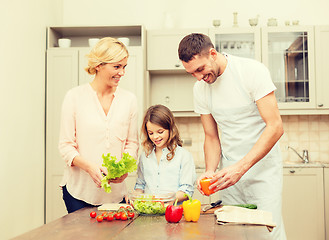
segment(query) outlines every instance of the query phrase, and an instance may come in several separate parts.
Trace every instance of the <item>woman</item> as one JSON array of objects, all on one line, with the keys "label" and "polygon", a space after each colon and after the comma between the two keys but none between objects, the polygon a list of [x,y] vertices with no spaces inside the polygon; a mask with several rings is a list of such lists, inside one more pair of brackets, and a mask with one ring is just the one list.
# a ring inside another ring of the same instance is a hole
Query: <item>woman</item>
[{"label": "woman", "polygon": [[120,160],[123,152],[127,152],[136,159],[139,146],[137,124],[137,98],[131,93],[118,87],[121,77],[124,76],[129,54],[124,44],[113,38],[107,37],[100,40],[93,48],[88,56],[88,63],[87,72],[95,76],[92,82],[69,90],[65,97],[62,108],[62,114],[59,145],[60,152],[66,164],[64,175],[61,184],[63,191],[63,198],[68,212],[70,213],[86,206],[96,206],[106,203],[117,203],[122,202],[126,193],[126,187],[123,181],[127,177],[127,173],[119,178],[111,180],[112,193],[107,193],[100,187],[103,174],[108,174],[106,168],[102,166],[102,155],[108,153]]}]

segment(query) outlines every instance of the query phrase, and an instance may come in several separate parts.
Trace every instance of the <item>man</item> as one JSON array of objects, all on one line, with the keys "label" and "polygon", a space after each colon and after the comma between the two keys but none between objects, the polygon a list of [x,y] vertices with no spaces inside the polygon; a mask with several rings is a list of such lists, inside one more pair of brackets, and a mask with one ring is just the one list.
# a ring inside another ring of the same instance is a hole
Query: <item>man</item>
[{"label": "man", "polygon": [[[273,231],[273,239],[286,239],[281,213],[282,185],[282,160],[279,147],[277,143],[283,133],[282,122],[274,93],[275,87],[272,81],[268,70],[263,64],[251,59],[237,57],[230,55],[218,53],[215,49],[209,37],[205,35],[196,33],[185,36],[181,41],[178,50],[179,57],[188,73],[197,78],[193,91],[194,97],[195,112],[200,113],[205,135],[204,147],[206,170],[198,180],[198,188],[201,193],[200,180],[205,177],[212,178],[212,187],[216,192],[221,190],[220,194],[224,204],[256,204],[259,209],[270,211],[277,226]],[[215,172],[220,162],[220,170]]]}]

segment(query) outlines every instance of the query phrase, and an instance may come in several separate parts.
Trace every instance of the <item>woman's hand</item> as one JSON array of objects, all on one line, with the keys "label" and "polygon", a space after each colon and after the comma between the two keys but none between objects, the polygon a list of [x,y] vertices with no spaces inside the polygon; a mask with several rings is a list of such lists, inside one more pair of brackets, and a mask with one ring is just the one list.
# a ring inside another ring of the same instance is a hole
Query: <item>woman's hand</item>
[{"label": "woman's hand", "polygon": [[90,163],[89,167],[87,171],[87,172],[93,180],[97,186],[98,187],[100,188],[101,186],[101,181],[103,178],[107,173],[107,169],[104,167],[100,167],[92,163]]},{"label": "woman's hand", "polygon": [[110,182],[115,183],[120,183],[124,181],[128,175],[128,173],[125,174],[120,177],[119,177],[112,179],[109,180],[109,184]]}]

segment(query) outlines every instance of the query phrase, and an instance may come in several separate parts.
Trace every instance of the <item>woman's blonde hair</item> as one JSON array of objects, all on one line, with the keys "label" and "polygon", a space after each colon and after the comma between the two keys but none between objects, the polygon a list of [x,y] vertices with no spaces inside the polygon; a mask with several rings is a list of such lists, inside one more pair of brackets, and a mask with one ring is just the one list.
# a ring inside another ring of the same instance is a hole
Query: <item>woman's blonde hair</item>
[{"label": "woman's blonde hair", "polygon": [[182,142],[180,138],[178,128],[177,128],[173,114],[168,108],[164,106],[159,104],[160,105],[154,105],[150,107],[145,114],[143,122],[141,131],[142,135],[142,145],[144,149],[146,156],[150,154],[155,145],[154,144],[149,137],[146,124],[149,122],[158,125],[167,130],[169,130],[169,136],[167,144],[167,148],[170,152],[167,155],[167,161],[173,159],[177,145],[182,147]]},{"label": "woman's blonde hair", "polygon": [[88,66],[84,69],[89,73],[87,74],[93,75],[97,73],[96,67],[101,64],[108,63],[116,63],[129,56],[129,54],[127,49],[125,45],[120,41],[114,38],[109,37],[105,37],[105,38],[100,39],[87,56],[88,60]]}]

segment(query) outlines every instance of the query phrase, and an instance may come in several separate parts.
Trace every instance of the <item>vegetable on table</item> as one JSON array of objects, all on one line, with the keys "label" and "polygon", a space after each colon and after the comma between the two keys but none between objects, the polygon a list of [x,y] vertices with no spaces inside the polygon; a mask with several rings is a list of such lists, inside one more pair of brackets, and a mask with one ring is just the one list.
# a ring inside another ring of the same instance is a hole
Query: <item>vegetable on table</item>
[{"label": "vegetable on table", "polygon": [[181,206],[177,206],[177,202],[178,200],[177,198],[174,204],[175,205],[168,205],[165,212],[165,217],[167,221],[167,222],[172,223],[177,223],[181,220],[183,213],[183,207]]},{"label": "vegetable on table", "polygon": [[98,214],[94,211],[92,211],[91,213],[90,211],[90,216],[91,218],[95,218],[97,215]]},{"label": "vegetable on table", "polygon": [[253,204],[240,204],[236,205],[233,205],[233,206],[246,208],[251,209],[257,209],[257,205]]},{"label": "vegetable on table", "polygon": [[108,171],[108,175],[104,176],[102,180],[101,181],[101,187],[104,188],[105,192],[110,193],[111,191],[111,187],[108,180],[120,177],[125,174],[129,172],[133,172],[133,171],[137,170],[137,161],[128,153],[123,153],[122,159],[119,162],[115,156],[111,156],[109,152],[106,156],[103,153],[103,162],[102,166],[106,167]]},{"label": "vegetable on table", "polygon": [[189,199],[183,202],[183,208],[184,216],[185,220],[191,222],[189,221],[197,222],[200,216],[201,204],[201,202],[200,201],[196,199],[192,200],[191,196],[189,194],[185,194]]},{"label": "vegetable on table", "polygon": [[148,200],[145,198],[141,199],[136,199],[133,204],[135,210],[142,214],[153,215],[160,215],[165,214],[166,208],[165,204],[164,203],[160,201],[156,201]]},{"label": "vegetable on table", "polygon": [[210,180],[211,182],[211,178],[205,178],[201,180],[200,183],[202,191],[208,196],[214,193],[214,190],[209,188],[210,184],[211,186]]}]

